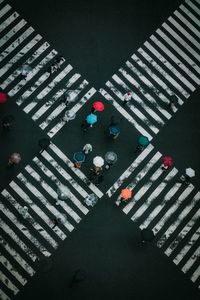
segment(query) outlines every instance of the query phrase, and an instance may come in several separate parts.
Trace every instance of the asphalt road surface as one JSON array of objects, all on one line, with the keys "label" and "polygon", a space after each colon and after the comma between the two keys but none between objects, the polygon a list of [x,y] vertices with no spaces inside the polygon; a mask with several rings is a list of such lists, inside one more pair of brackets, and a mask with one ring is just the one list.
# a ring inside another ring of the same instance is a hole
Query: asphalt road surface
[{"label": "asphalt road surface", "polygon": [[[113,0],[93,1],[26,1],[0,0],[0,88],[8,94],[9,100],[0,106],[0,119],[10,113],[15,118],[10,130],[1,128],[0,179],[1,196],[0,239],[0,298],[4,300],[61,299],[153,299],[194,300],[199,299],[200,275],[200,194],[199,190],[200,170],[200,118],[199,88],[200,78],[200,1],[126,0],[119,3]],[[94,156],[104,156],[109,151],[114,151],[119,159],[108,171],[103,166],[103,181],[98,184],[89,181]],[[81,123],[90,112],[93,102],[98,100],[104,102],[105,110],[97,113],[97,123],[86,131],[81,128]],[[74,153],[81,150],[86,143],[93,145],[93,151],[87,155],[80,169],[74,168]],[[110,116],[117,117],[121,135],[115,140],[109,136]],[[152,243],[142,244],[140,233],[143,228],[150,228],[156,237]],[[140,135],[148,136],[150,143],[144,150],[136,154],[137,140]],[[127,187],[132,190],[133,196],[127,203],[119,203],[120,190]],[[19,165],[8,167],[7,162],[12,152],[19,152],[23,158]],[[61,184],[67,187],[69,199],[57,203],[57,189]],[[180,178],[190,166],[196,173],[188,185],[181,182]],[[60,69],[49,76],[48,70],[58,56],[64,56]],[[39,155],[39,138],[50,138],[50,147]],[[162,171],[162,156],[172,156],[173,164],[169,169]],[[94,207],[88,205],[83,201],[91,193],[95,194],[98,200]],[[84,278],[70,286],[75,270],[83,270]],[[23,64],[27,64],[32,68],[26,79],[21,76],[20,69]],[[64,101],[64,92],[71,90],[72,100],[67,107]],[[76,117],[67,123],[62,119],[68,110]],[[123,106],[124,93],[131,91],[132,99]],[[178,101],[172,109],[168,102],[174,94]],[[57,226],[53,226],[54,217],[60,218]],[[28,207],[28,213],[24,212],[23,206]]]}]

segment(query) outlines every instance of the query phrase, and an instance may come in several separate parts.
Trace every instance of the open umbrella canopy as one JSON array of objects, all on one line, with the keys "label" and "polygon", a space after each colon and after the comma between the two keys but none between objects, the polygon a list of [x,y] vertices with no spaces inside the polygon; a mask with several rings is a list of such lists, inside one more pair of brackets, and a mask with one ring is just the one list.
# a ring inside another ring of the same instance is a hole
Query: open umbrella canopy
[{"label": "open umbrella canopy", "polygon": [[115,163],[117,160],[117,154],[111,151],[107,152],[105,155],[105,159],[107,163]]},{"label": "open umbrella canopy", "polygon": [[58,198],[61,200],[65,200],[69,198],[70,196],[70,192],[66,185],[61,184],[58,188],[57,190]]},{"label": "open umbrella canopy", "polygon": [[5,103],[7,101],[8,97],[8,95],[6,93],[2,92],[0,92],[0,103]]},{"label": "open umbrella canopy", "polygon": [[172,157],[168,156],[164,156],[162,159],[162,161],[164,165],[164,166],[168,166],[169,167],[173,165],[173,161]]},{"label": "open umbrella canopy", "polygon": [[140,137],[139,135],[138,141],[139,145],[143,146],[147,146],[149,144],[149,140],[148,137],[141,135]]},{"label": "open umbrella canopy", "polygon": [[91,113],[92,114],[89,114],[86,118],[87,123],[91,125],[97,122],[97,116],[95,114]]},{"label": "open umbrella canopy", "polygon": [[102,167],[104,164],[104,159],[101,157],[100,156],[96,156],[93,160],[93,164],[97,167]]},{"label": "open umbrella canopy", "polygon": [[152,230],[148,228],[144,228],[141,232],[142,240],[150,242],[153,241],[154,237],[154,234]]},{"label": "open umbrella canopy", "polygon": [[186,175],[188,175],[190,177],[194,177],[195,175],[195,171],[191,168],[186,168]]},{"label": "open umbrella canopy", "polygon": [[97,101],[93,103],[93,108],[97,111],[103,111],[104,109],[104,104],[101,102],[99,101]]},{"label": "open umbrella canopy", "polygon": [[73,102],[77,100],[78,98],[77,92],[73,90],[67,90],[64,94],[65,99],[69,102]]},{"label": "open umbrella canopy", "polygon": [[76,162],[84,162],[85,160],[85,154],[81,151],[79,152],[74,153],[73,158]]},{"label": "open umbrella canopy", "polygon": [[119,127],[115,126],[110,126],[109,128],[110,134],[114,134],[114,135],[119,133],[120,131]]},{"label": "open umbrella canopy", "polygon": [[132,194],[132,191],[127,188],[123,189],[122,188],[120,195],[123,199],[127,199],[126,200],[131,198]]}]

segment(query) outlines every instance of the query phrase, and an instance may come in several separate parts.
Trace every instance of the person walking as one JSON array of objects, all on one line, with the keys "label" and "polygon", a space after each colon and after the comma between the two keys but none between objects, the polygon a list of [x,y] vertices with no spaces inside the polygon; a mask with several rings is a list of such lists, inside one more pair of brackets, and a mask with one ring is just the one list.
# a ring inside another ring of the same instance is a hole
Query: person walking
[{"label": "person walking", "polygon": [[86,279],[86,271],[83,269],[77,269],[74,273],[74,274],[71,281],[69,285],[70,288],[74,287],[74,285],[76,285],[80,283]]},{"label": "person walking", "polygon": [[14,116],[12,115],[7,115],[3,117],[2,122],[2,128],[8,130],[10,129],[12,125],[14,120]]},{"label": "person walking", "polygon": [[20,160],[21,162],[21,157],[19,153],[12,153],[8,161],[8,165],[11,166],[13,166],[19,164]]},{"label": "person walking", "polygon": [[0,104],[1,104],[5,103],[8,99],[8,94],[3,91],[0,91]]},{"label": "person walking", "polygon": [[49,73],[49,77],[51,77],[51,75],[55,72],[59,71],[61,68],[62,62],[66,61],[65,60],[63,56],[58,56],[54,61],[52,65],[51,65],[47,71]]},{"label": "person walking", "polygon": [[50,143],[50,139],[46,138],[41,138],[40,140],[39,138],[38,145],[39,145],[41,149],[40,148],[39,154],[41,154],[45,149],[46,151],[49,146],[51,142]]},{"label": "person walking", "polygon": [[162,170],[166,170],[173,165],[173,161],[172,157],[168,156],[163,156],[162,159],[162,165],[161,166]]},{"label": "person walking", "polygon": [[123,106],[124,106],[130,101],[132,97],[132,93],[130,91],[124,94],[123,102]]},{"label": "person walking", "polygon": [[84,155],[85,154],[89,154],[87,153],[92,152],[93,149],[91,144],[87,143],[89,144],[85,144],[83,148]]},{"label": "person walking", "polygon": [[145,229],[142,229],[140,233],[141,233],[141,242],[142,244],[149,243],[153,241],[155,236],[154,237],[154,233],[151,229],[147,228],[143,228]]},{"label": "person walking", "polygon": [[61,221],[61,219],[56,217],[53,219],[53,224],[54,224],[52,228],[53,230],[57,225],[58,227],[58,225]]},{"label": "person walking", "polygon": [[26,206],[19,208],[19,213],[24,217],[22,218],[26,218],[28,215],[28,207]]}]

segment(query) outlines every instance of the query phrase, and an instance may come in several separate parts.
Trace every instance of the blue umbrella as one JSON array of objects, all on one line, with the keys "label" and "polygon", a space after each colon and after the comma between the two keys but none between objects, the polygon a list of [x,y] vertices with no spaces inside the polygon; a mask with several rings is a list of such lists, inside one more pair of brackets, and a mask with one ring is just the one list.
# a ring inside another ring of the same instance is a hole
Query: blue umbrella
[{"label": "blue umbrella", "polygon": [[119,133],[120,131],[119,127],[115,126],[111,126],[110,128],[109,126],[110,134],[113,134],[114,135]]},{"label": "blue umbrella", "polygon": [[81,152],[78,152],[74,153],[73,159],[77,162],[84,162],[85,161],[85,157],[84,153],[80,151]]},{"label": "blue umbrella", "polygon": [[138,139],[138,141],[139,145],[143,146],[147,146],[149,144],[149,140],[146,136],[142,136],[142,134]]},{"label": "blue umbrella", "polygon": [[91,113],[92,114],[89,114],[86,118],[87,123],[91,125],[97,122],[97,116],[95,114]]}]

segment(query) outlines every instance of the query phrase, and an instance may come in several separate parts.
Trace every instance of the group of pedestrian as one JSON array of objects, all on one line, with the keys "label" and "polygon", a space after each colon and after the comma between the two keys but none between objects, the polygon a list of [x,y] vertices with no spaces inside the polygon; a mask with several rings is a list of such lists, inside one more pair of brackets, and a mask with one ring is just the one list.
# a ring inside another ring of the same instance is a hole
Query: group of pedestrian
[{"label": "group of pedestrian", "polygon": [[60,70],[61,70],[61,66],[62,64],[65,60],[63,56],[60,56],[56,57],[52,65],[48,68],[47,72],[49,73],[49,77],[54,73]]}]

